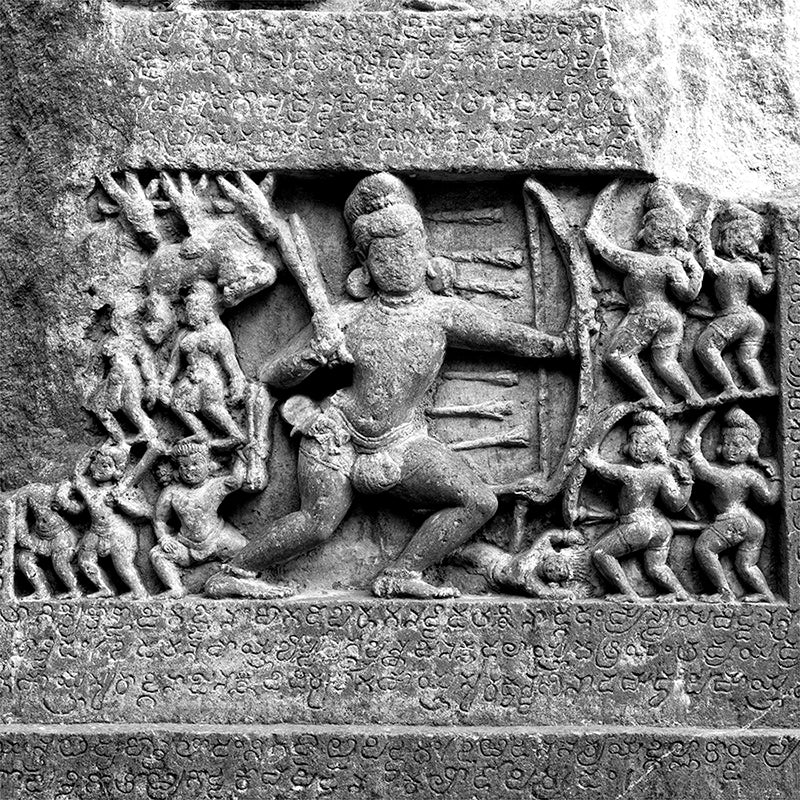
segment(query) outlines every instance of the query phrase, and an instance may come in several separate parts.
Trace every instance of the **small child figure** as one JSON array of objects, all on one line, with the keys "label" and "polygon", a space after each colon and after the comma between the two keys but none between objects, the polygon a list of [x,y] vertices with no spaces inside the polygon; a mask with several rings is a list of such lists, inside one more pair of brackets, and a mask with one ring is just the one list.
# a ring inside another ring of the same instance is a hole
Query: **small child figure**
[{"label": "small child figure", "polygon": [[77,562],[84,574],[99,588],[92,596],[99,597],[114,596],[114,590],[107,576],[98,563],[98,558],[110,556],[118,575],[130,589],[130,596],[139,599],[149,596],[134,562],[138,547],[138,533],[130,518],[150,518],[150,507],[141,491],[136,488],[128,488],[122,480],[128,461],[128,447],[108,443],[87,453],[75,466],[74,487],[80,499],[63,498],[64,509],[79,514],[84,508],[88,510],[91,521],[89,529],[80,542]]},{"label": "small child figure", "polygon": [[763,221],[756,213],[741,205],[731,205],[717,216],[720,225],[716,254],[712,245],[710,230],[716,207],[713,203],[706,214],[705,224],[697,227],[693,233],[699,238],[699,260],[706,272],[714,277],[714,292],[720,311],[696,340],[695,352],[706,370],[722,387],[721,398],[738,397],[741,392],[723,358],[723,350],[734,345],[741,370],[745,378],[754,388],[769,391],[773,389],[759,360],[767,329],[766,320],[748,304],[750,295],[762,296],[772,292],[775,282],[775,269],[769,257],[760,254],[760,246],[764,237]]},{"label": "small child figure", "polygon": [[501,588],[508,588],[532,597],[553,598],[572,598],[574,593],[562,585],[573,577],[569,557],[556,548],[585,543],[582,534],[573,530],[550,529],[541,532],[527,549],[517,554],[509,553],[488,542],[477,541],[469,543],[456,552],[455,560],[477,569],[491,585]]},{"label": "small child figure", "polygon": [[710,501],[716,512],[714,522],[702,532],[695,545],[695,553],[701,566],[719,593],[707,598],[713,601],[733,602],[736,598],[720,563],[720,553],[736,547],[736,570],[742,580],[756,590],[756,594],[744,596],[746,602],[775,602],[775,597],[758,565],[765,532],[764,523],[746,505],[750,495],[762,504],[774,504],[779,500],[781,484],[774,462],[759,458],[758,454],[761,432],[755,420],[736,406],[725,414],[719,450],[721,463],[708,463],[701,450],[701,437],[714,412],[705,413],[689,431],[682,445],[696,478],[711,485]]},{"label": "small child figure", "polygon": [[[237,451],[232,473],[216,477],[210,477],[212,463],[208,444],[202,441],[184,440],[174,448],[173,453],[177,463],[178,482],[166,486],[159,496],[154,513],[154,527],[158,543],[149,554],[156,573],[166,586],[165,597],[183,598],[187,593],[182,581],[181,569],[215,559],[227,561],[247,544],[247,539],[232,525],[219,516],[218,509],[224,498],[241,487],[245,478],[246,464]],[[179,520],[180,530],[173,536],[167,524],[173,511]]]},{"label": "small child figure", "polygon": [[659,416],[650,411],[642,411],[635,414],[628,432],[626,451],[633,464],[611,463],[602,458],[597,444],[584,455],[585,465],[607,479],[622,484],[618,500],[619,524],[600,539],[593,548],[592,558],[600,573],[622,592],[615,599],[636,601],[640,599],[619,561],[622,557],[644,550],[644,571],[653,582],[669,592],[662,600],[688,600],[689,595],[667,563],[673,532],[670,522],[655,505],[659,499],[670,512],[678,512],[688,504],[694,480],[687,465],[671,457],[668,451],[670,436],[667,426]]}]

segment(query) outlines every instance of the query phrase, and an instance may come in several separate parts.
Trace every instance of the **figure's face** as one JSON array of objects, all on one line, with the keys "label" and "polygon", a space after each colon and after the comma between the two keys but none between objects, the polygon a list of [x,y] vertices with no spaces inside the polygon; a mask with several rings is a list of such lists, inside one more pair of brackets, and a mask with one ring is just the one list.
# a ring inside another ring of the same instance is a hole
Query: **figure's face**
[{"label": "figure's face", "polygon": [[189,325],[194,328],[200,327],[211,319],[213,315],[213,310],[206,298],[198,294],[190,294],[186,301],[186,307],[187,321]]},{"label": "figure's face", "polygon": [[414,229],[401,236],[373,239],[369,246],[366,265],[374,283],[380,291],[390,294],[408,294],[420,288],[425,282],[428,261],[424,233],[418,229]]},{"label": "figure's face", "polygon": [[156,481],[160,487],[165,487],[172,483],[173,479],[173,472],[172,468],[169,464],[163,463],[157,465],[154,469],[154,476]]},{"label": "figure's face", "polygon": [[674,227],[663,220],[649,218],[645,222],[640,232],[639,237],[641,243],[647,249],[659,253],[667,252],[674,247],[676,238]]},{"label": "figure's face", "polygon": [[568,560],[563,556],[559,554],[550,554],[543,561],[540,568],[542,579],[549,583],[563,583],[567,581],[571,578],[571,569]]},{"label": "figure's face", "polygon": [[723,239],[724,243],[724,249],[732,256],[738,255],[752,258],[756,258],[759,254],[760,250],[760,244],[757,232],[752,225],[743,220],[732,222],[727,226]]},{"label": "figure's face", "polygon": [[90,469],[90,473],[95,482],[100,483],[105,483],[113,480],[118,476],[118,471],[115,463],[111,456],[105,453],[100,452],[95,455],[91,463]]},{"label": "figure's face", "polygon": [[663,444],[658,433],[653,427],[647,426],[636,426],[630,430],[628,435],[627,448],[630,458],[637,463],[646,463],[654,461],[662,449]]},{"label": "figure's face", "polygon": [[745,463],[753,455],[754,445],[741,428],[728,428],[723,430],[720,449],[720,454],[723,460],[729,463],[738,464]]},{"label": "figure's face", "polygon": [[209,475],[210,468],[208,455],[202,452],[197,452],[180,456],[178,460],[178,472],[182,482],[188,485],[197,485],[203,483]]}]

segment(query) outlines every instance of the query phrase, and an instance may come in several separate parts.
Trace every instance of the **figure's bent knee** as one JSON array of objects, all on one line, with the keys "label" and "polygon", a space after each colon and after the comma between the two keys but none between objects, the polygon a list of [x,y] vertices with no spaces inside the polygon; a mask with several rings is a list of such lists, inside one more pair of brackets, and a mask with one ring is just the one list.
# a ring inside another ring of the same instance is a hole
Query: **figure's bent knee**
[{"label": "figure's bent knee", "polygon": [[701,360],[707,358],[712,355],[715,351],[714,343],[711,336],[707,335],[709,331],[703,331],[698,337],[695,344],[694,350],[697,356],[701,358]]},{"label": "figure's bent knee", "polygon": [[494,517],[498,509],[498,501],[496,495],[487,489],[482,491],[476,496],[474,505],[476,516],[480,517],[483,523],[487,522]]},{"label": "figure's bent knee", "polygon": [[673,370],[680,367],[675,353],[665,350],[661,350],[654,348],[652,351],[652,357],[654,366],[664,370]]},{"label": "figure's bent knee", "polygon": [[149,556],[151,563],[155,564],[162,561],[167,560],[171,561],[172,560],[166,553],[160,544],[156,544],[149,552]]},{"label": "figure's bent knee", "polygon": [[24,573],[36,565],[36,558],[34,552],[27,550],[20,550],[17,554],[17,565]]},{"label": "figure's bent knee", "polygon": [[627,359],[620,349],[616,347],[612,347],[603,355],[602,359],[605,365],[613,369],[621,367]]}]

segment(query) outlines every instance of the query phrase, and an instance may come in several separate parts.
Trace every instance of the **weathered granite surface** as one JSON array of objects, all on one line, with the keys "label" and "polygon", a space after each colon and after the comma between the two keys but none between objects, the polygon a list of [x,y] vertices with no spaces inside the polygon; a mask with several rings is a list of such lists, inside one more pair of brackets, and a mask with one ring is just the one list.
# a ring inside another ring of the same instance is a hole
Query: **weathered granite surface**
[{"label": "weathered granite surface", "polygon": [[[795,2],[618,0],[601,4],[417,1],[409,8],[393,1],[24,0],[0,7],[0,268],[0,798],[568,797],[783,798],[798,794],[800,543],[800,368],[800,115],[800,14]],[[397,322],[398,295],[416,315]]]}]

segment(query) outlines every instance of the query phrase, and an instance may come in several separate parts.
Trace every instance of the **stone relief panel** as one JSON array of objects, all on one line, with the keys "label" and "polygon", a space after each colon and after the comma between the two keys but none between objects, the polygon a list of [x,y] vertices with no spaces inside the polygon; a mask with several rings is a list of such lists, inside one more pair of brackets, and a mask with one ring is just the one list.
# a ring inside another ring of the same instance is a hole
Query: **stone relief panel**
[{"label": "stone relief panel", "polygon": [[185,596],[279,598],[296,592],[369,589],[379,597],[443,598],[490,591],[536,597],[779,602],[791,568],[781,514],[783,491],[775,446],[778,386],[774,345],[776,245],[767,209],[722,201],[660,182],[554,180],[535,177],[477,181],[406,180],[389,172],[308,179],[264,173],[140,172],[101,175],[89,200],[83,254],[93,266],[96,315],[86,338],[96,343],[94,372],[85,380],[85,404],[99,441],[58,485],[31,484],[12,495],[8,537],[13,546],[14,594],[20,598]]}]

